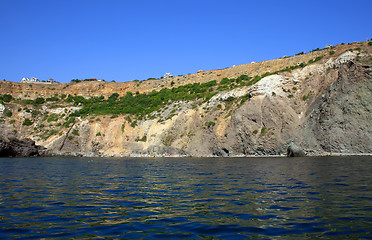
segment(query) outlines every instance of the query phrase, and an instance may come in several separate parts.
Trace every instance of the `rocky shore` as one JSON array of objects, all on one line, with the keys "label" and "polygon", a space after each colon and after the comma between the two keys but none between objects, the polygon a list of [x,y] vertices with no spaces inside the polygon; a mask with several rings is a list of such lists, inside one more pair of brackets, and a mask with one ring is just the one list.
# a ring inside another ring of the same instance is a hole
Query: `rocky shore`
[{"label": "rocky shore", "polygon": [[43,156],[46,149],[45,147],[36,145],[34,141],[30,139],[24,138],[26,139],[18,139],[14,137],[4,138],[5,137],[0,137],[0,157],[30,157]]}]

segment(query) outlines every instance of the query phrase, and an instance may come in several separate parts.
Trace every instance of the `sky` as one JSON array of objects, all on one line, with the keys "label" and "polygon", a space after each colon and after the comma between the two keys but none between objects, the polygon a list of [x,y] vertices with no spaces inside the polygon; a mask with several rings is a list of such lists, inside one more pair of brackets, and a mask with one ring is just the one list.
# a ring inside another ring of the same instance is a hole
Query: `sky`
[{"label": "sky", "polygon": [[161,77],[167,72],[171,72],[174,76],[194,73],[199,70],[214,70],[252,62],[265,61],[325,47],[328,43],[333,45],[358,41],[366,41],[372,38],[372,0],[356,0],[350,1],[338,0],[292,1],[264,0],[260,1],[238,0],[200,0],[63,0],[0,0],[0,79],[18,82],[24,77],[35,77],[41,80],[53,79],[60,82],[69,82],[73,79],[96,78],[119,82]]}]

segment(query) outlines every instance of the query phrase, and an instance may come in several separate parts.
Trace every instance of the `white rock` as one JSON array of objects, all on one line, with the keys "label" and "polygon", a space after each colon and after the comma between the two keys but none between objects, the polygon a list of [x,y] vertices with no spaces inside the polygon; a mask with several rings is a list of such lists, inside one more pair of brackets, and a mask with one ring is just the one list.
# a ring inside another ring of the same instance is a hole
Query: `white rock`
[{"label": "white rock", "polygon": [[69,108],[72,112],[77,111],[83,108],[81,107],[71,107]]},{"label": "white rock", "polygon": [[221,92],[217,94],[210,99],[210,102],[214,102],[218,100],[218,101],[223,100],[225,100],[231,97],[236,98],[241,97],[247,94],[248,93],[248,89],[244,88],[245,89],[241,88],[237,89],[234,89],[230,91],[226,92]]},{"label": "white rock", "polygon": [[307,76],[311,74],[322,73],[324,71],[324,67],[323,64],[313,64],[309,65],[305,67],[301,70],[301,75],[306,78]]},{"label": "white rock", "polygon": [[5,106],[2,104],[0,104],[0,116],[2,116],[5,110]]},{"label": "white rock", "polygon": [[324,65],[324,69],[333,68],[335,64],[334,61],[333,57],[332,59],[331,57]]},{"label": "white rock", "polygon": [[354,60],[356,58],[357,54],[353,52],[349,51],[348,51],[344,53],[338,57],[335,61],[335,65],[338,66],[347,62]]},{"label": "white rock", "polygon": [[49,111],[50,113],[61,114],[63,111],[64,113],[65,108],[56,108],[54,109],[50,109]]},{"label": "white rock", "polygon": [[286,80],[280,75],[271,75],[262,79],[253,86],[252,89],[255,90],[257,95],[264,94],[270,95],[273,93],[271,92],[276,92],[278,88],[280,88],[288,82],[291,81],[290,79]]}]

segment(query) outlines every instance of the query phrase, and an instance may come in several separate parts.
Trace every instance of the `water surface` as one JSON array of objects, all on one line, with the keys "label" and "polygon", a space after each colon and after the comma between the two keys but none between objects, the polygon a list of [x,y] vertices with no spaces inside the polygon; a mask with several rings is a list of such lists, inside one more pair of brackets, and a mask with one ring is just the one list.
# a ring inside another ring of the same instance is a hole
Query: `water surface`
[{"label": "water surface", "polygon": [[135,159],[103,158],[6,158],[0,159],[0,239],[90,239],[99,238],[152,239],[306,239],[318,238],[325,239],[372,239],[372,157],[308,157],[304,158],[142,158]]}]

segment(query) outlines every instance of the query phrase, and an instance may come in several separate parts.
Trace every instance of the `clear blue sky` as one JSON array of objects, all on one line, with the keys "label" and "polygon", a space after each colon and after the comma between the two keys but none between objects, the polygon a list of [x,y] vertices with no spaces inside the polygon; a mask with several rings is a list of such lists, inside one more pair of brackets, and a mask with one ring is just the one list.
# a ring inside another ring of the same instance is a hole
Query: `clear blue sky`
[{"label": "clear blue sky", "polygon": [[68,82],[74,78],[102,78],[108,81],[120,81],[143,80],[152,77],[161,77],[166,72],[171,72],[175,75],[193,73],[200,69],[211,70],[247,63],[273,59],[303,51],[307,52],[318,47],[322,48],[327,44],[338,44],[343,42],[364,41],[372,38],[372,0],[277,1],[220,0],[164,0],[58,0],[0,0],[0,80],[20,81],[22,77],[36,77],[42,80],[52,78],[61,82]]}]

